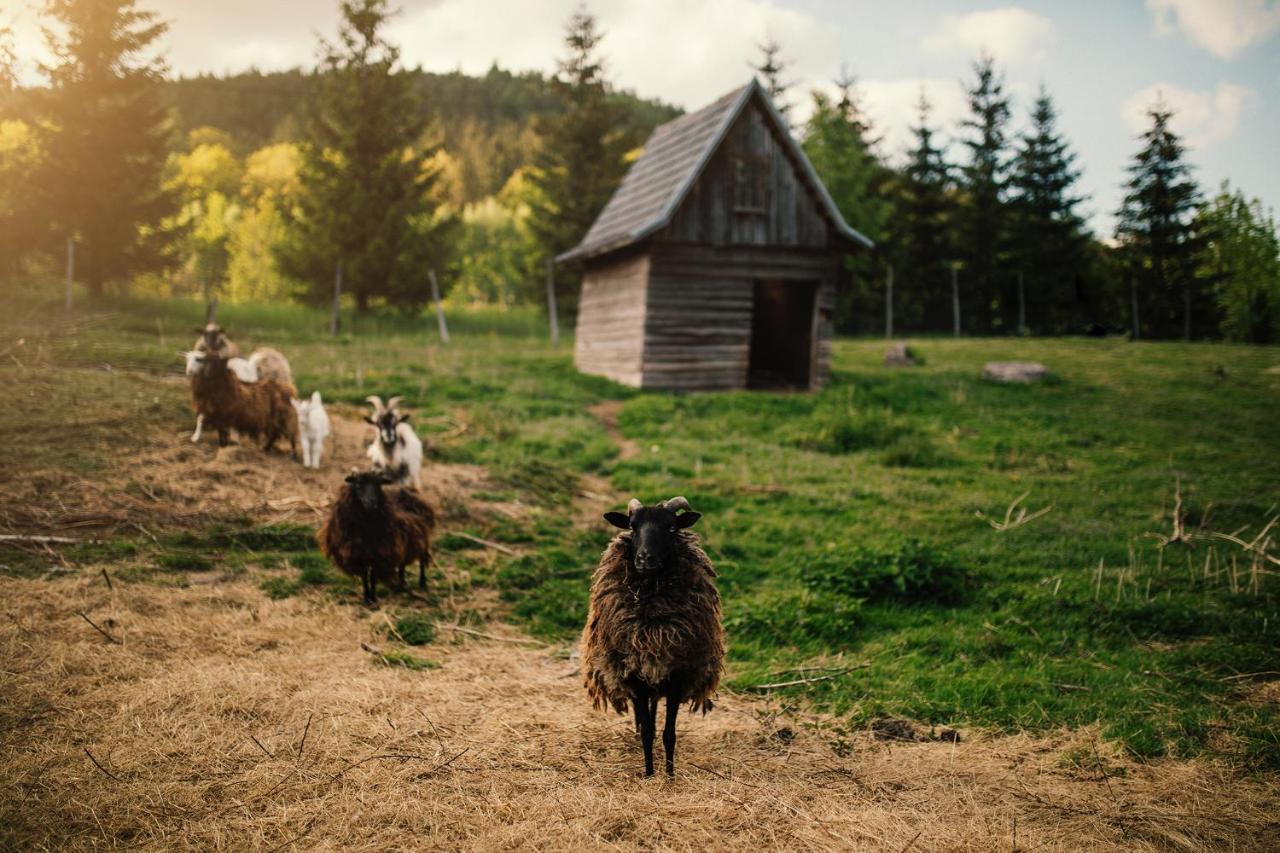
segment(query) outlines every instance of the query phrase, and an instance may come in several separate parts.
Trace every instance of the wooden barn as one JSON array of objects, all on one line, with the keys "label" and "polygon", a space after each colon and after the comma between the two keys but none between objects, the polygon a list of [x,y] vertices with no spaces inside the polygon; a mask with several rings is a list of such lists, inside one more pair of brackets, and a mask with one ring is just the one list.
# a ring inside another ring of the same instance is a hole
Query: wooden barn
[{"label": "wooden barn", "polygon": [[763,387],[819,388],[829,378],[834,290],[843,255],[872,248],[871,242],[846,223],[763,88],[755,80],[708,106],[657,127],[628,174],[579,245],[556,260],[582,263],[584,275],[576,329],[575,363],[580,370],[636,387],[673,390],[706,390]]}]

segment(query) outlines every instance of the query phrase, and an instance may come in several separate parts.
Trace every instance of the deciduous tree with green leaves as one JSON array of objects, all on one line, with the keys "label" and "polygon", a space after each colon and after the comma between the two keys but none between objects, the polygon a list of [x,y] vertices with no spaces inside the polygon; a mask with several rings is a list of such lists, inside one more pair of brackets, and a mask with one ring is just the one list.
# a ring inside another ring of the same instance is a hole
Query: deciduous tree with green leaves
[{"label": "deciduous tree with green leaves", "polygon": [[[582,239],[626,173],[624,154],[641,140],[627,130],[618,104],[611,99],[605,75],[606,66],[598,51],[603,36],[594,17],[582,8],[569,18],[564,42],[568,54],[558,62],[558,74],[553,84],[565,107],[562,112],[538,122],[543,142],[529,175],[531,192],[527,196],[532,209],[531,226],[548,259],[572,248]],[[580,279],[574,270],[558,268],[555,277],[558,311],[568,318],[575,315]]]},{"label": "deciduous tree with green leaves", "polygon": [[1016,283],[1008,276],[1003,257],[1008,233],[1008,220],[1005,202],[1009,163],[1007,128],[1010,117],[1010,100],[1004,92],[1002,75],[997,72],[993,57],[984,54],[972,67],[976,78],[966,93],[970,115],[961,122],[963,147],[967,150],[967,161],[960,166],[960,204],[956,212],[956,235],[964,264],[963,282],[961,290],[965,326],[973,331],[996,332],[1011,330],[1016,320]]},{"label": "deciduous tree with green leaves", "polygon": [[1084,199],[1073,191],[1081,173],[1075,166],[1076,157],[1057,128],[1057,114],[1051,98],[1042,86],[1030,115],[1030,128],[1020,136],[1009,179],[1010,263],[1024,281],[1027,324],[1043,332],[1063,332],[1080,328],[1082,319],[1078,295],[1082,277],[1086,275],[1088,235],[1076,208]]},{"label": "deciduous tree with green leaves", "polygon": [[137,273],[162,266],[167,238],[159,224],[174,209],[174,199],[161,186],[162,173],[166,160],[170,131],[166,106],[159,92],[166,66],[155,53],[155,44],[168,28],[153,12],[139,9],[134,0],[49,0],[43,10],[58,26],[44,30],[51,61],[40,66],[49,84],[40,101],[42,117],[40,146],[46,155],[38,184],[43,192],[41,220],[50,224],[57,250],[68,236],[77,240],[76,276],[86,284],[92,296],[100,295],[108,282],[120,282]]},{"label": "deciduous tree with green leaves", "polygon": [[1220,331],[1229,340],[1256,343],[1280,343],[1280,235],[1274,215],[1265,212],[1259,199],[1248,199],[1243,192],[1224,181],[1219,192],[1200,211],[1196,224],[1197,230],[1205,241],[1199,259],[1199,278],[1211,282],[1221,317]]},{"label": "deciduous tree with green leaves", "polygon": [[1216,328],[1211,293],[1197,273],[1197,262],[1204,245],[1204,236],[1197,232],[1195,220],[1202,198],[1184,156],[1186,151],[1179,136],[1169,126],[1174,113],[1161,101],[1146,111],[1152,125],[1139,137],[1143,144],[1128,169],[1125,198],[1119,211],[1115,234],[1131,278],[1138,317],[1133,331],[1142,336],[1189,338]]},{"label": "deciduous tree with green leaves", "polygon": [[310,105],[300,173],[301,193],[290,213],[290,236],[277,250],[283,272],[307,284],[312,301],[323,302],[331,296],[336,267],[341,262],[345,293],[351,293],[360,312],[366,312],[375,298],[397,305],[421,305],[428,301],[427,266],[439,263],[431,258],[438,250],[429,233],[437,205],[432,189],[437,175],[428,162],[433,151],[419,144],[425,123],[409,76],[398,69],[399,49],[382,34],[391,13],[387,0],[342,0],[338,41],[321,40],[317,93]]}]

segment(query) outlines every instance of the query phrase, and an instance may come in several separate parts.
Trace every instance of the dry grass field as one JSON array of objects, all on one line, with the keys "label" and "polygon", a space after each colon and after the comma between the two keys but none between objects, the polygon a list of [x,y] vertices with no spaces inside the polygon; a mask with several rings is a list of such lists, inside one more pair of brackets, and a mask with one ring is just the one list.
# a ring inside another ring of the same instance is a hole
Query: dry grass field
[{"label": "dry grass field", "polygon": [[[841,342],[834,386],[818,395],[644,395],[575,374],[566,353],[503,331],[459,333],[450,349],[392,326],[334,341],[260,312],[228,313],[248,345],[275,342],[293,358],[303,392],[324,389],[336,428],[324,469],[310,472],[280,452],[188,441],[192,422],[174,348],[188,342],[180,304],[45,324],[33,313],[0,339],[0,849],[447,849],[1280,850],[1280,787],[1275,784],[1274,578],[1268,570],[1253,589],[1229,568],[1156,569],[1144,531],[1168,529],[1167,496],[1178,476],[1196,505],[1193,523],[1212,509],[1225,530],[1270,518],[1277,476],[1263,449],[1274,434],[1274,353],[1238,348],[1223,379],[1224,350],[1062,341],[924,342],[929,366],[902,374],[879,367],[880,343]],[[627,719],[589,710],[573,646],[591,562],[609,535],[598,515],[635,494],[651,499],[680,490],[708,513],[699,528],[720,569],[731,643],[728,678],[710,716],[681,715],[677,778],[640,778],[641,755]],[[316,553],[312,534],[343,472],[364,463],[359,403],[366,393],[405,394],[428,450],[424,481],[442,520],[427,594],[385,593],[376,611]],[[1013,347],[1062,371],[1060,384],[1011,392],[976,380],[982,361]],[[917,556],[910,595],[833,589],[830,580]],[[996,534],[974,510],[996,513],[1025,490],[1053,513],[1011,534]],[[962,578],[969,594],[932,599],[933,586]],[[894,533],[918,534],[929,548],[901,551]]]},{"label": "dry grass field", "polygon": [[[639,755],[628,721],[588,710],[571,647],[534,640],[502,621],[492,594],[449,575],[436,579],[435,639],[402,657],[390,613],[412,612],[421,602],[389,595],[378,612],[360,607],[351,589],[328,589],[275,599],[259,583],[267,568],[174,570],[161,582],[129,582],[129,561],[113,553],[67,565],[50,549],[51,570],[42,577],[0,577],[5,616],[0,628],[3,661],[0,844],[15,849],[188,848],[192,849],[585,848],[717,849],[750,848],[907,850],[1274,849],[1280,844],[1277,789],[1208,760],[1134,762],[1091,727],[1037,736],[960,731],[958,740],[916,724],[884,725],[852,732],[803,705],[727,692],[712,715],[681,720],[679,774],[675,781],[638,779]],[[88,473],[54,467],[7,481],[3,511],[8,524],[43,519],[105,537],[135,527],[149,537],[245,512],[273,523],[314,523],[332,479],[251,447],[192,446],[169,422],[144,429],[141,440]],[[451,514],[479,511],[472,494],[486,486],[484,468],[436,463],[430,466],[431,497]],[[364,426],[340,408],[331,471],[358,463]],[[177,381],[121,377],[167,396],[180,393]],[[521,508],[485,502],[482,511],[519,515]]]}]

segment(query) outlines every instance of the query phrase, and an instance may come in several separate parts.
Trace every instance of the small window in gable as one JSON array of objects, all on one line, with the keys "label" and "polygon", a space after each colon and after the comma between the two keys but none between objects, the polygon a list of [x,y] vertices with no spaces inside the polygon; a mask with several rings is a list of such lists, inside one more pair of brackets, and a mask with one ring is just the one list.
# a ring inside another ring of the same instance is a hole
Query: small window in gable
[{"label": "small window in gable", "polygon": [[736,156],[733,161],[733,209],[734,213],[765,215],[768,208],[768,163],[763,157],[749,156]]}]

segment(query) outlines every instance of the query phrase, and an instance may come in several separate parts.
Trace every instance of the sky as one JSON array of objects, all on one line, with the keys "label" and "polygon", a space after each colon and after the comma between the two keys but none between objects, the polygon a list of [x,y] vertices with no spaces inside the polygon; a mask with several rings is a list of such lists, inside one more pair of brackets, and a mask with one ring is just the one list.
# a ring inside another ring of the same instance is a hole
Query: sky
[{"label": "sky", "polygon": [[[1082,0],[1009,4],[910,0],[592,0],[587,5],[607,34],[601,47],[615,86],[693,110],[748,80],[759,42],[771,38],[782,46],[796,119],[804,119],[813,89],[831,90],[842,69],[855,77],[865,108],[882,137],[881,150],[891,161],[901,161],[922,91],[933,104],[932,121],[954,147],[973,59],[984,49],[995,57],[1014,100],[1014,132],[1022,130],[1033,97],[1042,84],[1055,99],[1063,129],[1083,171],[1080,188],[1089,198],[1081,208],[1097,232],[1108,235],[1147,108],[1161,98],[1176,111],[1173,127],[1184,136],[1199,182],[1212,193],[1225,178],[1272,209],[1280,204],[1280,0]],[[580,0],[392,0],[399,12],[389,29],[407,67],[481,74],[495,63],[506,69],[551,71],[562,50],[563,26]],[[164,50],[173,74],[310,67],[315,61],[317,37],[337,32],[337,0],[139,0],[171,23]],[[0,0],[0,21],[14,25],[28,80],[42,54],[37,15],[30,0]]]}]

